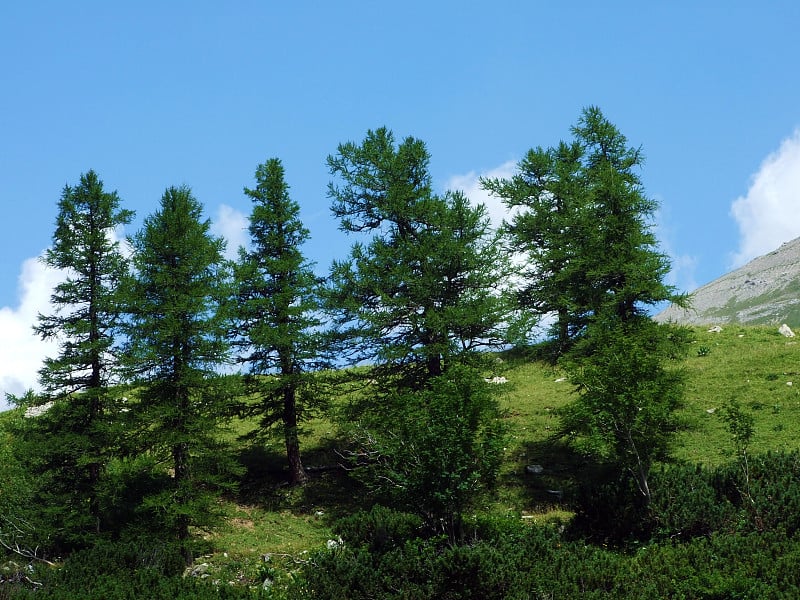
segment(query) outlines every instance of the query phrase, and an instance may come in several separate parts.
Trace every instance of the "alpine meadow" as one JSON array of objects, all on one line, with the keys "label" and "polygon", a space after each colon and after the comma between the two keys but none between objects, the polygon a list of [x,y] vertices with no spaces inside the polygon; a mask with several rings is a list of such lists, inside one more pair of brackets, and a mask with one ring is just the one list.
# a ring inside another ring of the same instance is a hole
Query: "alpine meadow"
[{"label": "alpine meadow", "polygon": [[40,314],[34,332],[59,348],[39,369],[39,390],[8,398],[14,407],[0,416],[0,599],[319,599],[790,598],[800,597],[800,347],[774,324],[689,327],[651,314],[667,305],[690,312],[693,298],[667,282],[671,266],[653,231],[659,206],[642,184],[644,154],[595,105],[584,108],[565,138],[531,148],[508,177],[483,177],[481,188],[507,206],[509,218],[493,228],[487,209],[460,190],[435,191],[427,143],[381,126],[339,146],[328,156],[330,211],[350,244],[326,266],[310,262],[303,248],[310,236],[280,157],[266,158],[242,190],[251,203],[246,244],[231,260],[190,186],[169,186],[138,232],[123,240],[116,233],[135,217],[92,169],[63,189],[46,264],[66,276],[51,292],[52,314]]}]

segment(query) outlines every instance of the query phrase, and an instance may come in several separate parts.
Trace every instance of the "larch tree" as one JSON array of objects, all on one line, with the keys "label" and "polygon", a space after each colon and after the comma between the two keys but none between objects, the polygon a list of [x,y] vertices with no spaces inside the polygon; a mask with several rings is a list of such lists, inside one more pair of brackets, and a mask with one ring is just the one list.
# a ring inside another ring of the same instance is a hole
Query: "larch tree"
[{"label": "larch tree", "polygon": [[209,235],[210,221],[202,219],[202,207],[187,187],[170,187],[163,195],[159,210],[147,217],[141,230],[131,238],[134,272],[126,288],[128,318],[126,363],[137,390],[138,403],[131,407],[142,426],[141,447],[169,459],[171,478],[168,489],[145,500],[146,505],[164,514],[167,524],[183,547],[187,560],[191,559],[188,543],[190,525],[203,524],[209,519],[210,501],[203,489],[203,466],[216,444],[215,435],[220,418],[225,412],[226,395],[222,393],[218,371],[227,359],[229,352],[221,306],[229,291],[223,256],[224,240]]},{"label": "larch tree", "polygon": [[682,398],[682,377],[670,360],[682,354],[683,331],[653,323],[645,311],[660,302],[682,302],[686,299],[664,281],[671,265],[667,256],[659,251],[652,229],[657,203],[645,194],[638,171],[643,165],[642,149],[630,146],[625,136],[595,106],[583,110],[577,125],[572,128],[573,139],[554,148],[530,150],[511,180],[484,180],[484,187],[516,211],[506,228],[514,245],[523,250],[529,262],[523,272],[523,282],[519,297],[522,309],[556,313],[558,352],[581,393],[562,415],[562,428],[573,440],[632,476],[643,499],[650,499],[649,472],[654,461],[666,458],[676,430],[675,412]]},{"label": "larch tree", "polygon": [[326,293],[327,305],[335,317],[334,324],[354,362],[365,361],[370,366],[356,372],[366,375],[365,404],[359,404],[353,439],[361,462],[356,461],[356,473],[377,496],[420,513],[432,529],[444,527],[450,536],[460,536],[461,512],[484,489],[492,485],[502,449],[502,432],[494,389],[483,380],[481,348],[497,346],[504,338],[508,306],[503,291],[507,278],[505,255],[489,225],[484,206],[474,207],[460,191],[437,195],[432,191],[428,152],[423,142],[409,136],[397,144],[391,131],[384,128],[369,132],[361,144],[343,143],[327,162],[336,180],[329,185],[332,211],[344,232],[367,237],[353,244],[349,258],[334,262]]},{"label": "larch tree", "polygon": [[57,538],[79,539],[82,535],[102,529],[98,486],[114,444],[114,436],[109,429],[109,416],[116,411],[109,386],[117,372],[117,335],[122,310],[117,289],[127,272],[127,264],[115,236],[118,229],[131,221],[133,212],[121,208],[117,192],[106,192],[97,174],[91,170],[81,176],[77,186],[65,186],[60,199],[52,245],[43,256],[44,265],[65,272],[65,279],[56,286],[51,296],[52,314],[39,316],[35,331],[42,339],[58,341],[59,355],[46,359],[39,373],[43,392],[40,402],[52,402],[51,408],[37,417],[25,420],[25,437],[31,446],[39,498],[48,513]]},{"label": "larch tree", "polygon": [[637,171],[644,163],[641,149],[629,146],[626,137],[594,106],[584,110],[573,133],[584,150],[582,179],[588,202],[584,217],[584,264],[589,285],[585,295],[591,314],[584,337],[567,359],[572,365],[572,379],[581,393],[565,412],[563,426],[599,449],[599,454],[632,477],[643,500],[648,503],[652,494],[648,473],[656,460],[666,460],[677,430],[676,412],[683,400],[683,376],[673,360],[685,352],[686,331],[675,326],[655,324],[646,312],[648,307],[667,301],[685,305],[685,297],[663,281],[670,270],[669,258],[659,251],[652,228],[658,203],[646,196]]},{"label": "larch tree", "polygon": [[319,299],[317,293],[320,282],[300,248],[309,238],[309,232],[300,221],[298,204],[290,197],[281,160],[273,158],[257,167],[255,188],[245,188],[245,193],[253,202],[249,225],[250,249],[241,248],[234,270],[236,291],[233,296],[234,345],[241,351],[238,359],[247,369],[246,383],[250,396],[259,399],[247,405],[247,412],[259,415],[263,432],[280,423],[286,449],[290,484],[304,484],[307,478],[301,457],[298,429],[300,423],[323,403],[324,395],[313,373],[324,366]]},{"label": "larch tree", "polygon": [[586,223],[582,216],[588,201],[583,185],[582,170],[583,147],[578,142],[561,143],[558,147],[544,149],[540,147],[530,150],[517,166],[517,172],[511,179],[485,178],[481,180],[482,188],[504,201],[512,216],[504,225],[510,250],[525,257],[518,274],[521,283],[516,295],[520,310],[531,312],[536,316],[552,313],[557,316],[554,325],[557,355],[566,351],[574,337],[584,329],[589,310],[586,295],[588,284],[582,258],[585,234],[581,229]]},{"label": "larch tree", "polygon": [[556,337],[560,353],[565,351],[575,336],[584,333],[588,324],[603,312],[612,311],[623,321],[643,312],[649,307],[665,301],[682,301],[682,296],[663,281],[670,268],[669,258],[659,251],[652,229],[657,203],[645,194],[638,172],[644,161],[641,149],[629,146],[626,138],[595,106],[584,109],[577,125],[572,128],[574,139],[546,149],[540,147],[529,151],[511,179],[483,179],[483,188],[503,200],[514,213],[506,227],[513,247],[521,250],[527,261],[523,269],[519,301],[523,309],[557,314]]},{"label": "larch tree", "polygon": [[602,455],[632,476],[642,497],[648,503],[651,497],[649,473],[654,461],[666,459],[677,430],[676,410],[680,407],[683,396],[683,377],[674,360],[685,352],[686,330],[668,324],[660,325],[651,320],[645,309],[661,302],[685,303],[687,299],[664,281],[670,269],[670,259],[660,251],[652,230],[658,203],[646,195],[637,171],[643,164],[642,149],[629,146],[626,137],[594,106],[584,110],[572,133],[584,149],[583,183],[588,202],[584,215],[584,264],[588,286],[585,296],[591,314],[584,338],[572,352],[573,378],[581,393],[565,415],[564,427],[598,443]]},{"label": "larch tree", "polygon": [[332,213],[340,220],[340,229],[352,234],[366,234],[369,239],[355,242],[348,259],[334,262],[328,293],[344,338],[353,343],[354,361],[367,360],[378,367],[373,375],[387,375],[408,388],[423,387],[428,380],[442,374],[455,360],[466,359],[478,347],[495,345],[502,339],[506,305],[501,293],[507,273],[505,257],[496,244],[483,206],[473,207],[461,192],[432,193],[428,151],[422,141],[409,137],[396,145],[392,132],[383,128],[368,132],[362,144],[340,144],[337,154],[327,158],[331,173],[338,179],[329,186]]},{"label": "larch tree", "polygon": [[664,281],[671,267],[669,257],[658,250],[658,242],[652,230],[658,206],[657,202],[646,195],[637,170],[643,166],[644,158],[641,149],[629,146],[626,137],[595,106],[585,109],[573,131],[577,141],[584,148],[583,191],[588,195],[582,230],[585,234],[584,264],[586,268],[588,307],[595,316],[603,312],[613,313],[623,322],[645,313],[646,309],[662,302],[684,302],[685,298]]}]

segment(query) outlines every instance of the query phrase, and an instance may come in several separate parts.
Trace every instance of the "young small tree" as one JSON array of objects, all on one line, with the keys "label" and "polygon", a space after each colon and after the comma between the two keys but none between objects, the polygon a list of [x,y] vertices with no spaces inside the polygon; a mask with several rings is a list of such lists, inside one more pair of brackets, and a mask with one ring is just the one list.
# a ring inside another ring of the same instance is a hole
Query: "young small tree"
[{"label": "young small tree", "polygon": [[35,459],[31,466],[52,525],[65,537],[77,541],[84,533],[100,531],[102,525],[98,497],[98,484],[114,444],[114,436],[109,429],[109,411],[114,412],[109,385],[117,366],[116,338],[121,311],[117,288],[127,272],[127,264],[114,237],[117,229],[131,221],[133,212],[121,209],[118,194],[104,191],[102,182],[93,170],[81,175],[78,186],[66,186],[61,196],[52,246],[45,253],[43,261],[48,267],[65,271],[66,279],[56,286],[51,297],[54,313],[40,316],[34,330],[44,339],[59,341],[59,355],[47,358],[39,374],[44,392],[38,402],[55,402],[53,409],[23,423],[22,442],[35,451]]},{"label": "young small tree", "polygon": [[208,523],[210,502],[201,485],[203,474],[199,472],[204,459],[215,446],[216,427],[224,410],[225,397],[220,393],[218,369],[227,359],[228,349],[220,307],[228,292],[223,256],[224,240],[209,235],[210,221],[201,219],[202,207],[186,187],[171,187],[164,192],[159,210],[145,220],[143,227],[132,239],[134,276],[127,286],[128,340],[126,360],[138,390],[137,419],[144,425],[139,443],[157,453],[168,452],[171,464],[171,484],[169,489],[147,501],[149,506],[161,512],[190,559],[187,543],[190,525]]},{"label": "young small tree", "polygon": [[684,376],[673,360],[684,354],[686,338],[682,331],[669,325],[656,323],[646,316],[636,316],[624,321],[614,318],[593,322],[586,335],[575,348],[578,355],[585,354],[569,365],[579,396],[564,409],[561,415],[561,431],[579,447],[631,476],[646,504],[651,499],[650,470],[654,463],[668,458],[679,424],[676,412],[683,402]]},{"label": "young small tree", "polygon": [[249,376],[246,380],[250,392],[261,400],[252,410],[261,416],[261,427],[265,430],[281,422],[289,467],[289,481],[293,484],[305,484],[306,474],[301,460],[298,425],[323,399],[313,378],[308,375],[323,366],[322,354],[324,349],[319,329],[321,325],[317,288],[320,282],[299,248],[309,237],[309,233],[299,219],[299,205],[290,198],[281,161],[274,157],[256,168],[256,188],[244,190],[253,202],[250,224],[251,250],[240,249],[238,262],[234,269],[236,288],[233,307],[236,339],[234,344],[243,352],[239,360],[247,366]]},{"label": "young small tree", "polygon": [[504,434],[497,403],[489,384],[471,367],[456,365],[443,374],[432,379],[427,389],[418,391],[398,390],[400,398],[391,405],[402,408],[387,413],[383,422],[368,428],[355,429],[358,452],[354,456],[355,474],[378,498],[396,508],[420,515],[429,529],[446,533],[455,538],[460,535],[461,514],[469,507],[475,505],[482,493],[492,488],[502,459]]}]

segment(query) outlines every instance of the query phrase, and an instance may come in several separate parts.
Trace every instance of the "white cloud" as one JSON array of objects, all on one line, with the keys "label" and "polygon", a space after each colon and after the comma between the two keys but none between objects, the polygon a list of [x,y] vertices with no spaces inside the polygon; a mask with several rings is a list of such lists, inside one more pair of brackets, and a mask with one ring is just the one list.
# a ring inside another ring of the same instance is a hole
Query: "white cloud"
[{"label": "white cloud", "polygon": [[0,410],[7,408],[5,397],[6,393],[19,395],[30,389],[37,389],[37,374],[47,356],[55,356],[58,351],[57,341],[44,342],[35,335],[32,328],[36,323],[38,314],[50,314],[52,310],[50,299],[54,286],[63,280],[63,274],[59,271],[47,268],[38,258],[29,258],[22,265],[19,280],[19,303],[16,308],[8,307],[0,307],[0,330],[3,342],[0,346]]},{"label": "white cloud", "polygon": [[509,218],[509,212],[501,200],[482,189],[480,183],[480,177],[509,179],[514,175],[516,168],[516,161],[509,161],[497,167],[481,173],[471,171],[466,174],[452,176],[447,183],[447,189],[462,190],[475,206],[481,202],[486,206],[488,215],[491,220],[492,226],[496,228],[500,226],[503,220]]},{"label": "white cloud", "polygon": [[731,206],[731,214],[738,223],[740,231],[740,250],[733,256],[733,266],[740,266],[752,259],[775,249],[785,242],[800,236],[800,220],[797,216],[800,211],[800,128],[792,136],[783,141],[779,149],[765,159],[757,173],[753,176],[746,196],[738,198]]},{"label": "white cloud", "polygon": [[216,218],[212,222],[211,230],[214,235],[221,236],[227,240],[227,245],[225,253],[226,258],[231,259],[235,259],[238,255],[238,250],[240,246],[247,247],[249,240],[248,225],[249,227],[249,220],[247,216],[235,209],[227,205],[223,204],[219,206]]}]

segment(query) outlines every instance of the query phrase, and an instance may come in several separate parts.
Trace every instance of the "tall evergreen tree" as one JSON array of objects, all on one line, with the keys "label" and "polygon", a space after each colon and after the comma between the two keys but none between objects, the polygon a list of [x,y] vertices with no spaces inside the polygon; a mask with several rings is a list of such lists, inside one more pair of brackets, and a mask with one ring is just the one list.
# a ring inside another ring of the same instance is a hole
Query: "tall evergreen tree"
[{"label": "tall evergreen tree", "polygon": [[275,157],[257,167],[255,188],[244,190],[254,203],[250,219],[251,250],[240,249],[238,262],[235,267],[236,292],[234,306],[237,338],[235,344],[244,351],[240,359],[246,365],[250,376],[246,378],[251,394],[261,399],[253,411],[261,416],[261,427],[265,430],[281,422],[288,462],[290,484],[303,484],[307,479],[301,458],[298,428],[300,422],[321,400],[318,386],[309,374],[323,366],[317,288],[320,282],[299,248],[309,237],[309,232],[300,221],[298,204],[290,198],[282,163]]},{"label": "tall evergreen tree", "polygon": [[171,485],[164,493],[150,499],[149,504],[164,512],[169,525],[188,553],[189,525],[205,523],[208,516],[209,502],[201,487],[200,467],[215,443],[216,426],[223,412],[217,369],[227,360],[228,350],[220,308],[228,290],[223,258],[224,240],[209,235],[210,221],[201,219],[202,207],[186,187],[171,187],[164,192],[159,210],[145,220],[143,227],[131,240],[135,273],[127,289],[127,304],[129,316],[127,361],[138,388],[138,405],[134,407],[144,425],[142,444],[155,452],[167,452],[171,459]]},{"label": "tall evergreen tree", "polygon": [[[479,491],[491,485],[495,477],[502,437],[494,389],[482,380],[480,347],[502,341],[507,310],[503,293],[506,260],[490,229],[484,206],[472,207],[462,192],[432,193],[427,149],[421,141],[408,137],[397,145],[390,130],[369,131],[362,144],[344,143],[328,161],[332,173],[339,179],[329,187],[333,211],[346,232],[371,236],[366,243],[355,243],[347,260],[334,263],[327,299],[336,316],[339,333],[350,343],[354,359],[370,361],[366,400],[379,406],[359,411],[353,438],[360,454],[369,457],[368,465],[356,461],[356,472],[382,498],[389,486],[391,502],[412,507],[433,527],[443,527],[453,536],[460,535],[460,514]],[[445,438],[452,443],[437,446]]]},{"label": "tall evergreen tree", "polygon": [[585,149],[583,176],[584,192],[588,194],[588,207],[583,217],[589,222],[581,228],[586,233],[584,254],[591,261],[585,261],[589,286],[587,293],[589,309],[595,314],[605,311],[613,313],[624,322],[644,313],[647,307],[666,301],[683,302],[684,298],[663,281],[670,269],[669,257],[657,250],[658,245],[652,227],[658,206],[656,201],[646,196],[637,169],[641,168],[644,159],[641,149],[628,146],[627,138],[608,120],[596,106],[584,110],[573,132],[577,140]]},{"label": "tall evergreen tree", "polygon": [[329,295],[344,336],[353,343],[355,360],[368,360],[378,365],[378,374],[387,374],[409,387],[421,387],[432,378],[439,376],[458,357],[465,358],[478,344],[492,344],[501,339],[505,305],[498,291],[503,284],[505,259],[494,242],[484,207],[471,207],[464,195],[456,192],[438,196],[432,193],[427,149],[422,141],[409,137],[397,145],[390,130],[384,128],[368,132],[362,144],[348,143],[340,145],[337,154],[328,158],[329,169],[340,181],[329,185],[332,211],[346,232],[372,234],[367,244],[355,242],[348,260],[334,262]]},{"label": "tall evergreen tree", "polygon": [[518,173],[511,179],[487,179],[482,181],[484,188],[499,197],[515,212],[507,226],[513,246],[522,249],[529,261],[523,272],[524,281],[519,296],[522,307],[542,313],[554,312],[557,316],[557,339],[560,352],[565,350],[575,335],[585,332],[587,325],[603,312],[611,311],[624,321],[641,314],[647,307],[665,301],[682,301],[682,297],[663,281],[670,268],[668,257],[659,251],[651,227],[658,204],[645,195],[637,170],[644,164],[641,149],[628,146],[627,138],[595,106],[583,110],[577,125],[571,129],[575,139],[547,149],[532,149],[518,165]]},{"label": "tall evergreen tree", "polygon": [[555,333],[558,354],[567,349],[571,339],[585,327],[588,314],[586,271],[583,267],[582,246],[586,233],[580,230],[586,224],[583,214],[587,207],[588,197],[584,189],[582,175],[582,160],[585,150],[578,142],[568,143],[561,142],[558,147],[531,149],[517,167],[518,171],[511,179],[481,179],[483,188],[503,200],[512,213],[511,220],[504,225],[509,239],[509,249],[526,255],[527,261],[521,268],[521,284],[517,296],[520,309],[542,315],[552,313],[556,314]]},{"label": "tall evergreen tree", "polygon": [[127,264],[114,237],[115,230],[131,221],[133,212],[120,208],[120,200],[116,192],[106,192],[96,173],[91,170],[81,176],[78,186],[66,186],[61,196],[52,246],[45,253],[43,261],[48,267],[65,271],[66,279],[55,287],[50,300],[55,310],[52,315],[40,315],[34,330],[44,339],[53,339],[59,342],[58,356],[47,358],[40,372],[40,379],[44,392],[44,400],[54,402],[52,410],[26,423],[26,437],[36,448],[36,472],[43,504],[49,507],[52,521],[68,538],[89,530],[99,531],[101,527],[98,499],[98,486],[113,443],[113,437],[109,431],[108,411],[113,408],[109,390],[109,383],[117,368],[116,337],[121,310],[117,288],[127,271]]}]

